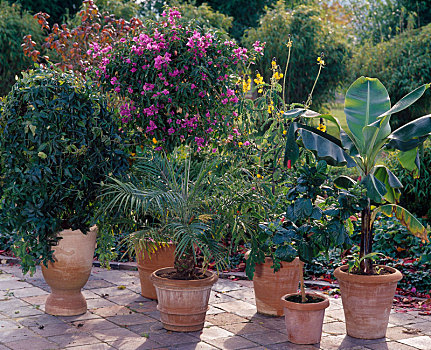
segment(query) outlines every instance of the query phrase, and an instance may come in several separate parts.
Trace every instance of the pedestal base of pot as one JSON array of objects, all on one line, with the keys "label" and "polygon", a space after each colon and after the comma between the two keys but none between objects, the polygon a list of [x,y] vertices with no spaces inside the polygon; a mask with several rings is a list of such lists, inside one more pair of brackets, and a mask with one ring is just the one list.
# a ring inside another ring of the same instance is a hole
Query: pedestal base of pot
[{"label": "pedestal base of pot", "polygon": [[397,284],[398,281],[402,279],[402,274],[397,270],[393,268],[385,266],[380,266],[391,274],[371,275],[359,275],[347,273],[348,268],[346,265],[336,269],[333,274],[337,279],[340,286],[340,289],[346,322],[346,331],[349,336],[362,339],[376,339],[385,337],[390,313]]},{"label": "pedestal base of pot", "polygon": [[51,293],[48,297],[45,306],[45,312],[52,315],[61,316],[73,316],[82,314],[87,311],[87,304],[85,299],[81,292],[81,288],[86,284],[91,273],[97,233],[97,227],[93,227],[85,236],[80,230],[64,230],[58,234],[62,237],[57,246],[53,247],[53,255],[55,262],[49,262],[48,267],[42,266],[42,272],[46,282],[51,288]]},{"label": "pedestal base of pot", "polygon": [[320,342],[321,338],[325,309],[329,306],[329,302],[328,298],[322,295],[314,293],[307,293],[307,295],[315,296],[324,299],[320,302],[316,303],[297,303],[285,300],[287,297],[300,294],[301,293],[285,294],[281,299],[282,305],[284,306],[285,322],[288,340],[293,343],[298,344],[315,344]]},{"label": "pedestal base of pot", "polygon": [[288,294],[297,292],[301,271],[303,267],[303,263],[297,257],[291,262],[281,262],[282,266],[280,270],[274,273],[274,269],[270,267],[273,265],[272,259],[266,258],[263,264],[256,265],[253,281],[256,302],[257,312],[261,314],[273,316],[283,316],[284,313],[281,298],[284,294]]},{"label": "pedestal base of pot", "polygon": [[139,275],[141,286],[141,295],[146,298],[156,300],[157,296],[156,291],[150,278],[151,274],[155,271],[161,268],[172,266],[174,265],[175,253],[175,247],[173,244],[163,243],[163,245],[157,246],[155,251],[150,253],[141,248],[137,245],[135,248],[136,254],[136,258]]},{"label": "pedestal base of pot", "polygon": [[77,291],[68,293],[67,291],[58,291],[52,290],[46,301],[45,306],[45,312],[52,315],[61,316],[71,316],[80,315],[86,313],[87,309],[87,304],[86,300],[81,291]]},{"label": "pedestal base of pot", "polygon": [[151,279],[157,292],[158,304],[157,308],[160,312],[160,317],[164,328],[171,331],[184,332],[198,331],[202,329],[204,325],[206,313],[208,309],[208,303],[212,286],[219,279],[215,273],[208,271],[206,272],[207,278],[196,280],[176,280],[160,277],[163,273],[172,272],[174,268],[163,268],[156,271],[151,275]]}]

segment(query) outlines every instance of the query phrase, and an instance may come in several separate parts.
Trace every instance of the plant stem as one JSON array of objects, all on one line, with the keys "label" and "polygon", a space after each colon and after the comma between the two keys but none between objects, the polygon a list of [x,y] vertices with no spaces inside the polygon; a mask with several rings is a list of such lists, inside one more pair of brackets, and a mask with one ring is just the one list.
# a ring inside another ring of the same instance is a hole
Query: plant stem
[{"label": "plant stem", "polygon": [[[360,258],[364,257],[372,252],[372,243],[373,237],[372,233],[371,216],[371,210],[370,199],[368,199],[368,203],[366,207],[362,210],[361,215],[361,235],[360,254]],[[372,274],[372,259],[363,259],[360,265],[360,272],[366,274]]]},{"label": "plant stem", "polygon": [[[291,50],[291,46],[288,46],[288,56],[285,68],[283,83],[283,102],[284,106],[286,105],[285,94],[286,77],[289,63],[290,61]],[[290,38],[289,41],[290,43]]]},{"label": "plant stem", "polygon": [[306,295],[305,290],[304,279],[303,268],[301,268],[300,275],[300,285],[301,297],[301,301],[302,303],[306,303]]}]

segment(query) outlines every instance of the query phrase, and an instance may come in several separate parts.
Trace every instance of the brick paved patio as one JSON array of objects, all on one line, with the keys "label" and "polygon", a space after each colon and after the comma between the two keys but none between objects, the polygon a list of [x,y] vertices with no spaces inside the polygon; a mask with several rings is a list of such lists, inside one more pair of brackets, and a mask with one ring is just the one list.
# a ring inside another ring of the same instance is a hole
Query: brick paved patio
[{"label": "brick paved patio", "polygon": [[313,346],[299,346],[287,342],[284,327],[284,319],[257,315],[254,303],[254,295],[251,281],[233,281],[221,278],[214,287],[206,320],[206,325],[202,332],[184,333],[168,332],[162,328],[155,302],[140,296],[139,280],[135,271],[106,270],[94,267],[91,277],[84,289],[84,294],[87,299],[89,311],[84,315],[73,317],[54,317],[44,313],[44,302],[50,289],[44,281],[39,269],[33,277],[22,275],[18,267],[2,264],[0,268],[0,350],[12,349],[17,350],[66,349],[74,350],[93,349],[123,349],[127,350],[142,349],[297,349],[311,350],[320,349],[328,350],[337,349],[408,350],[418,349],[431,350],[431,327],[430,316],[420,316],[418,312],[398,313],[394,311],[391,315],[387,338],[370,341],[363,341],[345,336],[344,316],[340,299],[331,298],[331,305],[326,312],[321,343]]}]

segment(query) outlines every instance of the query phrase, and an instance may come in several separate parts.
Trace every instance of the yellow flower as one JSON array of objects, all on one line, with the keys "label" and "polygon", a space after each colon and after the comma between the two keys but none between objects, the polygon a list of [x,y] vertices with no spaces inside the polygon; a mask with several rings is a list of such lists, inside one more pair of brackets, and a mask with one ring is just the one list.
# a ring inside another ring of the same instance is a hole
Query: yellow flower
[{"label": "yellow flower", "polygon": [[259,179],[261,179],[263,177],[259,174],[258,174],[255,176]]},{"label": "yellow flower", "polygon": [[286,135],[287,133],[287,131],[285,129],[283,132],[283,135]]},{"label": "yellow flower", "polygon": [[276,68],[277,64],[275,60],[272,60],[271,64],[272,68]]},{"label": "yellow flower", "polygon": [[238,146],[240,147],[244,144],[242,142],[238,142]]},{"label": "yellow flower", "polygon": [[132,153],[134,152],[130,153],[132,157],[135,157],[136,155],[136,153]]},{"label": "yellow flower", "polygon": [[158,142],[156,138],[153,138],[152,141],[154,144],[157,144]]},{"label": "yellow flower", "polygon": [[319,130],[323,132],[326,132],[326,125],[325,125],[321,123],[320,123],[318,127],[316,128]]},{"label": "yellow flower", "polygon": [[322,59],[323,58],[319,56],[317,59],[318,64],[322,66],[324,66],[325,65],[325,61]]},{"label": "yellow flower", "polygon": [[258,88],[258,93],[262,93],[263,91],[263,89],[261,87],[259,90]]},{"label": "yellow flower", "polygon": [[291,39],[289,37],[288,43],[285,45],[289,48],[293,47],[292,46],[292,42],[293,43]]},{"label": "yellow flower", "polygon": [[267,110],[270,115],[274,109],[273,103],[272,101],[270,105],[268,105],[268,109]]}]

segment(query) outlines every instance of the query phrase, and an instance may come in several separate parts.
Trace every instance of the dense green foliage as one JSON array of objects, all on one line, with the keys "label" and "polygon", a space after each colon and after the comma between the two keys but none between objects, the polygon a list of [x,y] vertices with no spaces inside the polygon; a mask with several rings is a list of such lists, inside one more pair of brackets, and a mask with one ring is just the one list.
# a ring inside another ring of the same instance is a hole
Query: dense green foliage
[{"label": "dense green foliage", "polygon": [[289,34],[293,40],[292,53],[288,70],[286,76],[286,103],[306,101],[318,72],[319,66],[316,61],[317,57],[324,53],[324,60],[326,65],[317,84],[313,97],[314,109],[332,100],[336,89],[346,76],[346,65],[345,58],[348,52],[345,36],[335,25],[329,23],[322,19],[320,10],[316,7],[299,6],[292,11],[287,11],[284,2],[279,1],[273,9],[268,9],[262,18],[259,27],[247,31],[243,40],[244,44],[249,47],[256,41],[266,42],[264,56],[255,67],[262,74],[267,82],[272,74],[270,70],[272,58],[276,58],[283,73],[287,61],[288,53],[287,43]]},{"label": "dense green foliage", "polygon": [[426,216],[431,223],[431,186],[429,185],[431,182],[431,147],[429,142],[424,145],[423,150],[420,150],[420,169],[418,178],[413,174],[401,166],[396,158],[396,155],[388,155],[385,161],[404,185],[401,189],[400,203],[406,208],[420,217]]},{"label": "dense green foliage", "polygon": [[50,14],[50,20],[49,20],[51,24],[58,23],[62,23],[64,19],[65,15],[74,15],[79,9],[82,3],[82,0],[7,0],[11,3],[18,3],[26,10],[33,14],[40,12],[44,12]]},{"label": "dense green foliage", "polygon": [[93,222],[94,208],[100,185],[107,175],[124,170],[127,165],[125,154],[120,150],[121,139],[117,131],[117,126],[103,99],[94,92],[94,87],[89,83],[85,83],[76,76],[51,70],[38,69],[24,74],[4,100],[0,117],[0,177],[3,184],[0,189],[3,209],[0,213],[0,231],[12,234],[14,241],[13,252],[22,259],[23,272],[32,271],[41,262],[46,263],[51,257],[51,247],[57,240],[56,234],[63,229],[80,229],[85,233]]},{"label": "dense green foliage", "polygon": [[[396,101],[421,84],[429,83],[431,80],[431,24],[424,27],[404,33],[388,41],[372,46],[367,44],[361,50],[357,51],[349,66],[354,79],[362,75],[377,77],[386,87],[391,97]],[[398,127],[422,115],[431,113],[431,95],[427,94],[410,108],[393,116],[390,123],[394,127]]]},{"label": "dense green foliage", "polygon": [[310,262],[322,251],[327,251],[333,247],[351,244],[346,224],[353,228],[349,219],[351,215],[360,211],[367,204],[362,198],[346,191],[339,191],[333,186],[332,181],[327,172],[327,165],[325,161],[320,161],[316,164],[306,165],[301,167],[292,179],[293,183],[286,183],[286,194],[281,195],[278,205],[284,207],[284,213],[269,223],[262,223],[258,232],[251,237],[251,249],[246,268],[247,275],[251,279],[254,273],[255,264],[263,263],[266,257],[272,257],[275,271],[279,269],[281,261],[291,261],[298,256],[302,262]]},{"label": "dense green foliage", "polygon": [[25,57],[21,47],[22,39],[26,34],[31,34],[38,43],[42,40],[42,33],[36,20],[31,15],[26,12],[21,10],[17,4],[11,6],[5,1],[1,0],[0,3],[0,97],[7,94],[15,82],[15,78],[21,71],[26,69],[31,66],[31,59]]},{"label": "dense green foliage", "polygon": [[256,27],[260,18],[264,12],[265,7],[271,5],[275,0],[234,0],[230,1],[218,0],[199,0],[195,2],[199,5],[203,3],[207,3],[215,10],[234,18],[233,26],[230,33],[233,38],[240,40],[245,30],[251,27]]}]

